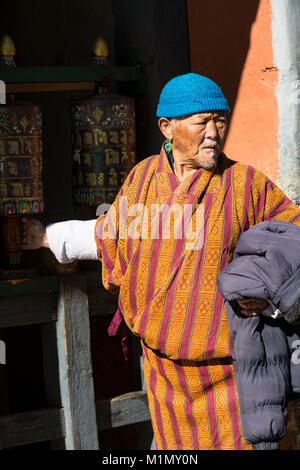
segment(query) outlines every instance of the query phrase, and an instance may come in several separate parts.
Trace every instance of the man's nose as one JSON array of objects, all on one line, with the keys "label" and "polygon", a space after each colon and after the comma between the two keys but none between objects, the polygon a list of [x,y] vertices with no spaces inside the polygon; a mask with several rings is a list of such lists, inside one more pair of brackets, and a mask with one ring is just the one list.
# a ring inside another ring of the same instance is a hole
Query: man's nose
[{"label": "man's nose", "polygon": [[208,138],[212,139],[216,139],[218,135],[216,123],[212,120],[208,121],[206,126],[205,137]]}]

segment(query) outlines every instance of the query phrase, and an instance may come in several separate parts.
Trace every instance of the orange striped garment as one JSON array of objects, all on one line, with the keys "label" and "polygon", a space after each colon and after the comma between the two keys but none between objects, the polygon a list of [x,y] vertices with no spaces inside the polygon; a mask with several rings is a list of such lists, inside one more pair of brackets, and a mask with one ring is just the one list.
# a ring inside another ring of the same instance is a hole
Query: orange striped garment
[{"label": "orange striped garment", "polygon": [[150,157],[136,165],[128,176],[109,212],[98,219],[95,231],[99,257],[102,261],[102,277],[105,288],[112,284],[120,286],[119,307],[128,328],[142,339],[148,396],[157,449],[238,449],[249,448],[242,436],[236,387],[231,361],[230,334],[223,300],[216,286],[217,275],[231,260],[240,233],[263,220],[277,219],[300,224],[300,211],[266,176],[249,166],[230,160],[222,153],[216,171],[200,169],[179,184],[163,148],[160,155]]}]

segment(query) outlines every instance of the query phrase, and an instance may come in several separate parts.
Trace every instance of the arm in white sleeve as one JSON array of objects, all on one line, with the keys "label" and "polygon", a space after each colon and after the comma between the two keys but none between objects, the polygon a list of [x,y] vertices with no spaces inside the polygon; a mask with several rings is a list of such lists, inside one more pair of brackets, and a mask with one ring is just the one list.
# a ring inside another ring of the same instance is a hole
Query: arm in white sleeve
[{"label": "arm in white sleeve", "polygon": [[94,236],[95,226],[97,219],[85,221],[73,220],[51,224],[46,227],[46,231],[50,250],[53,252],[57,260],[61,263],[70,263],[76,260],[97,260],[97,248]]}]

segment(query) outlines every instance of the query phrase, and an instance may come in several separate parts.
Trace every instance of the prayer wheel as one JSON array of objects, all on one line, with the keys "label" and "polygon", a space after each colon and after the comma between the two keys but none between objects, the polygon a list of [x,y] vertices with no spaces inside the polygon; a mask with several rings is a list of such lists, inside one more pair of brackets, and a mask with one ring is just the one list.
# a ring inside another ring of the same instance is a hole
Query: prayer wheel
[{"label": "prayer wheel", "polygon": [[73,156],[73,193],[75,205],[97,206],[103,203],[112,203],[125,179],[135,162],[135,111],[134,102],[132,98],[111,94],[102,94],[75,101],[72,107],[72,134]]},{"label": "prayer wheel", "polygon": [[43,209],[42,164],[42,118],[39,106],[26,103],[15,103],[11,105],[0,105],[0,211],[2,226],[2,234],[4,249],[4,257],[8,265],[18,264],[20,260],[20,215],[41,213]]}]

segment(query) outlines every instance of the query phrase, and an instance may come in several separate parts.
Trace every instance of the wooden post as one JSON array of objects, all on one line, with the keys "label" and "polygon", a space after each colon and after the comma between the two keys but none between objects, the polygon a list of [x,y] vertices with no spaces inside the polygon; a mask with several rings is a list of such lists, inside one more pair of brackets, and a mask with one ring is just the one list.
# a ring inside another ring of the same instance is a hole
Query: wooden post
[{"label": "wooden post", "polygon": [[[41,325],[41,334],[43,353],[43,370],[45,391],[47,408],[54,408],[52,407],[62,408],[62,401],[60,389],[58,365],[59,364],[58,357],[57,343],[56,322],[52,321]],[[65,450],[65,432],[64,437],[60,439],[51,440],[51,450]],[[56,296],[56,302],[57,300],[57,294]]]},{"label": "wooden post", "polygon": [[59,373],[62,406],[64,407],[66,431],[65,444],[66,450],[99,450],[92,371],[90,344],[90,335],[88,303],[86,289],[86,280],[84,276],[77,274],[69,274],[61,277],[58,301],[57,338]]}]

